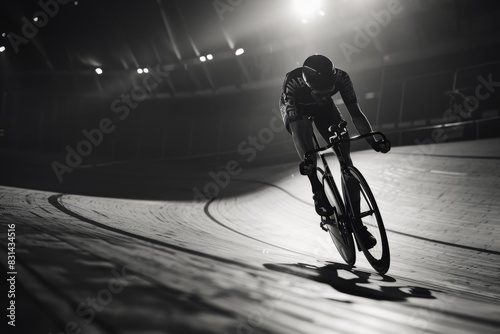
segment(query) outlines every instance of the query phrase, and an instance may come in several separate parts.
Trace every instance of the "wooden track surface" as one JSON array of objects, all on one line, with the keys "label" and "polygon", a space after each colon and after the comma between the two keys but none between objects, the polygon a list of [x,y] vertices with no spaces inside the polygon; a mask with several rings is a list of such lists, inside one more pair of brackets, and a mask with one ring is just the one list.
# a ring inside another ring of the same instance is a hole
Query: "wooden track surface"
[{"label": "wooden track surface", "polygon": [[[206,174],[191,170],[169,175],[154,174],[159,179],[141,187],[134,179],[136,170],[125,166],[96,168],[86,171],[87,175],[122,175],[138,195],[102,197],[0,186],[0,254],[3,276],[7,273],[7,224],[16,224],[16,327],[7,326],[7,333],[311,333],[497,333],[500,329],[500,167],[499,139],[429,145],[426,156],[415,147],[396,147],[386,156],[369,150],[353,153],[353,161],[366,177],[381,207],[391,247],[391,267],[386,276],[377,275],[359,252],[356,267],[350,268],[342,262],[327,234],[319,228],[307,179],[298,174],[297,163],[258,168],[245,168],[225,186],[216,198],[193,202],[193,187],[203,188],[207,181]],[[117,183],[116,189],[124,189],[128,185],[109,177],[107,185]],[[1,285],[5,311],[7,286]],[[140,196],[154,191],[157,196]],[[3,314],[2,327],[9,320]]]}]

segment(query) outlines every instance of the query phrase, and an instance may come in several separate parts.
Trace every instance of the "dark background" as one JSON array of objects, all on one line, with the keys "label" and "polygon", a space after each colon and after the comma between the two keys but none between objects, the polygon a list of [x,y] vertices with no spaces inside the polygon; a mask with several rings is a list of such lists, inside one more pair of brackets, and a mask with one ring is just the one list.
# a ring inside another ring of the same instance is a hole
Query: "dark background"
[{"label": "dark background", "polygon": [[[81,131],[97,128],[103,118],[109,118],[115,126],[83,160],[82,164],[136,159],[196,159],[213,164],[224,164],[230,158],[244,160],[249,157],[237,149],[251,147],[248,136],[256,136],[264,147],[253,162],[267,162],[272,157],[287,160],[298,159],[287,131],[270,131],[270,126],[277,114],[277,103],[285,73],[298,66],[312,53],[323,53],[351,75],[363,110],[374,127],[386,131],[395,145],[412,145],[417,141],[432,140],[433,126],[462,121],[466,122],[447,129],[446,141],[497,136],[500,94],[496,90],[468,115],[446,111],[455,103],[463,105],[467,96],[475,96],[480,76],[500,83],[500,3],[496,1],[449,0],[353,1],[326,1],[310,14],[306,24],[294,9],[294,1],[276,0],[206,1],[186,0],[72,1],[2,1],[0,9],[0,46],[6,46],[0,56],[0,146],[4,152],[26,152],[64,157],[68,145],[75,149],[85,138]],[[151,73],[161,73],[163,79],[158,87],[147,92],[123,121],[113,110],[113,101],[142,87],[145,74],[137,74],[137,69],[147,67]],[[343,49],[348,44],[354,47],[359,29],[376,28],[374,13],[387,12],[391,3],[401,10],[375,31],[367,44],[347,58]],[[47,21],[40,21],[35,35],[26,25],[37,15],[44,19],[44,10]],[[26,40],[15,48],[12,42],[17,36]],[[202,63],[199,58],[212,53],[214,59]],[[234,53],[240,46],[246,52],[237,58]],[[95,74],[97,66],[104,71],[102,75]]]}]

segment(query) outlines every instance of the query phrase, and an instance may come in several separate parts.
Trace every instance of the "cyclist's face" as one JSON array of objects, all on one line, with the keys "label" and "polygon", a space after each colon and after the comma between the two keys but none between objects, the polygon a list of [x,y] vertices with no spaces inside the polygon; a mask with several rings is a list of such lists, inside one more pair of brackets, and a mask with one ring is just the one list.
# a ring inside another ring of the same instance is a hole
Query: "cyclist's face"
[{"label": "cyclist's face", "polygon": [[312,89],[311,94],[316,101],[320,103],[327,103],[331,96],[335,87],[336,86],[333,86],[326,89],[320,90],[313,90]]}]

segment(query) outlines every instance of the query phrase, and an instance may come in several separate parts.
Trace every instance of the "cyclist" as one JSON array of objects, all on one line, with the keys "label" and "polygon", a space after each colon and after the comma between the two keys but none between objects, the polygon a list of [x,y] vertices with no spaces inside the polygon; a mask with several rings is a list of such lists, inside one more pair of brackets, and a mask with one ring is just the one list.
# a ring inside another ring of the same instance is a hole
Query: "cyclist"
[{"label": "cyclist", "polygon": [[[312,135],[313,127],[307,116],[314,116],[314,123],[322,137],[328,142],[330,136],[329,127],[333,126],[337,130],[341,130],[348,139],[346,124],[339,110],[331,97],[339,91],[358,133],[372,132],[372,127],[359,106],[351,79],[346,72],[334,66],[330,59],[323,55],[315,54],[308,57],[302,66],[287,73],[283,85],[283,89],[279,103],[283,120],[288,131],[292,136],[294,144],[299,155],[303,160],[300,164],[300,171],[302,175],[307,175],[311,184],[316,212],[322,216],[329,216],[333,214],[333,209],[326,197],[321,183],[316,172],[316,155],[312,155],[309,159],[304,159],[305,153],[314,149]],[[359,214],[360,196],[359,187],[355,180],[347,180],[347,188],[354,208]],[[385,153],[391,149],[390,141],[378,141],[373,137],[368,137],[367,141],[375,151]],[[360,229],[361,236],[369,249],[377,243],[375,239],[365,228]],[[350,143],[341,143],[342,153],[348,165],[352,165],[350,154]]]}]

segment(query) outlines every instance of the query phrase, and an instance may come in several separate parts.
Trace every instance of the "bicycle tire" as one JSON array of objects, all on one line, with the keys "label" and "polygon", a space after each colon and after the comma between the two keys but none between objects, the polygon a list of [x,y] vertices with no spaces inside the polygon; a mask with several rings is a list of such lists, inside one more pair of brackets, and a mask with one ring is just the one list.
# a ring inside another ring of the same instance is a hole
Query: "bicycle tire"
[{"label": "bicycle tire", "polygon": [[346,220],[346,217],[338,214],[337,209],[338,206],[333,195],[333,185],[332,180],[328,177],[331,177],[320,168],[316,168],[321,175],[323,187],[326,195],[330,203],[335,209],[333,219],[328,222],[324,221],[325,222],[330,236],[338,252],[344,261],[350,266],[354,266],[356,259],[356,250],[352,232],[349,224]]},{"label": "bicycle tire", "polygon": [[361,238],[356,237],[361,249],[371,266],[380,274],[384,274],[389,270],[390,262],[390,255],[389,244],[384,224],[377,204],[374,196],[366,180],[358,169],[353,166],[348,166],[349,172],[358,183],[360,188],[360,215],[363,225],[367,227],[369,232],[374,236],[378,243],[372,249],[367,249],[360,239]]}]

